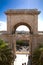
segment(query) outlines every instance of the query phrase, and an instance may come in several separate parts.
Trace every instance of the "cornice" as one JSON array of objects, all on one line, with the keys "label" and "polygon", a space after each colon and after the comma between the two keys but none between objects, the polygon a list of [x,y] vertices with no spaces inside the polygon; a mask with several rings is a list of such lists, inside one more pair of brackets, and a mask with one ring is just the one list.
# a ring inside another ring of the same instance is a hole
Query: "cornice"
[{"label": "cornice", "polygon": [[4,13],[7,15],[12,15],[13,13],[13,15],[17,14],[15,15],[20,14],[26,14],[35,15],[36,13],[36,15],[40,14],[40,10],[39,12],[38,9],[18,9],[14,10],[10,9],[11,10],[8,10]]}]

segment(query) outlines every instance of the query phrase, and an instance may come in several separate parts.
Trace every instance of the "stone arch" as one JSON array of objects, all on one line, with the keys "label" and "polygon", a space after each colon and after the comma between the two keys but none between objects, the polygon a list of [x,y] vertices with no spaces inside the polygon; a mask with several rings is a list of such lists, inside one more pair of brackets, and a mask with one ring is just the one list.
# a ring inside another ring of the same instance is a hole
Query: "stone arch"
[{"label": "stone arch", "polygon": [[[38,22],[38,14],[41,14],[39,13],[41,12],[36,9],[19,9],[15,10],[9,10],[4,13],[7,15],[7,32],[9,33],[6,35],[10,37],[8,38],[11,45],[12,45],[13,49],[12,49],[14,53],[14,58],[16,53],[15,52],[16,48],[15,50],[16,42],[16,36],[18,35],[14,34],[16,30],[17,27],[21,25],[25,25],[30,29],[30,33],[31,33],[29,37],[28,37],[29,40],[30,38],[30,46],[31,50],[30,48],[31,53],[31,57],[34,50],[37,46],[37,37],[38,29],[37,31],[38,27],[38,24],[37,26]],[[22,21],[22,22],[21,23],[21,21]],[[10,35],[9,36],[9,34],[10,34]],[[15,35],[12,35],[13,34]],[[34,35],[31,35],[32,34]],[[32,57],[31,58],[32,60]],[[26,38],[26,39],[27,39],[27,38]]]},{"label": "stone arch", "polygon": [[14,34],[18,26],[23,25],[27,26],[29,28],[30,32],[30,34],[34,34],[33,33],[32,29],[30,25],[24,22],[19,22],[21,23],[18,23],[14,26],[12,30],[12,34]]}]

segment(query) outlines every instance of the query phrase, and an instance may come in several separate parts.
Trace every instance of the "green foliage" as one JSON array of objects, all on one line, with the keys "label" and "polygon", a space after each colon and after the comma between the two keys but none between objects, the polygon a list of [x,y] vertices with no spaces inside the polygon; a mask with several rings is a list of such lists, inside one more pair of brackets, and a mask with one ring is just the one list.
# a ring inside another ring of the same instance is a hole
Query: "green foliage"
[{"label": "green foliage", "polygon": [[35,51],[33,53],[32,61],[33,65],[43,65],[43,46],[39,46],[39,48],[35,49]]},{"label": "green foliage", "polygon": [[13,62],[13,57],[14,57],[12,52],[7,43],[6,43],[2,40],[0,38],[0,65],[11,65],[12,60]]},{"label": "green foliage", "polygon": [[29,43],[27,41],[23,40],[17,40],[16,43],[17,45],[24,46],[29,46]]},{"label": "green foliage", "polygon": [[22,40],[18,40],[17,39],[16,44],[22,46],[23,45],[23,41]]}]

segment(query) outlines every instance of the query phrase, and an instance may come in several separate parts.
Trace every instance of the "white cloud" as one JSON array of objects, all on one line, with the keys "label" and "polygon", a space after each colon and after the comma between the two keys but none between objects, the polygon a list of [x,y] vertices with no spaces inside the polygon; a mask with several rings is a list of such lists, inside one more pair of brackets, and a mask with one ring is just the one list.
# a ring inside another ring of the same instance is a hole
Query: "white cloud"
[{"label": "white cloud", "polygon": [[28,27],[24,25],[19,25],[21,26],[18,26],[16,30],[19,31],[29,31]]},{"label": "white cloud", "polygon": [[6,31],[7,29],[7,23],[2,21],[0,21],[0,31]]},{"label": "white cloud", "polygon": [[39,20],[38,23],[38,31],[43,31],[43,21]]}]

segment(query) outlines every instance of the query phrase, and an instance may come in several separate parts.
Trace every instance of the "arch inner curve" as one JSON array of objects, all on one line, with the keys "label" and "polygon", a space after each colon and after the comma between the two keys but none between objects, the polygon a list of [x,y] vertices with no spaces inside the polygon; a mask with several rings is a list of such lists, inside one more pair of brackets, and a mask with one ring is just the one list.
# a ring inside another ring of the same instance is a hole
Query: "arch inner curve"
[{"label": "arch inner curve", "polygon": [[31,26],[26,23],[22,22],[21,22],[19,23],[18,23],[14,26],[12,30],[12,34],[14,34],[19,26],[25,26],[28,30],[28,32],[29,30],[31,34],[32,32]]}]

